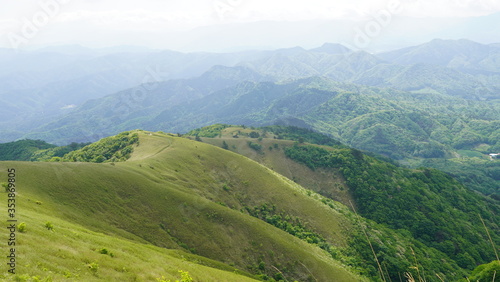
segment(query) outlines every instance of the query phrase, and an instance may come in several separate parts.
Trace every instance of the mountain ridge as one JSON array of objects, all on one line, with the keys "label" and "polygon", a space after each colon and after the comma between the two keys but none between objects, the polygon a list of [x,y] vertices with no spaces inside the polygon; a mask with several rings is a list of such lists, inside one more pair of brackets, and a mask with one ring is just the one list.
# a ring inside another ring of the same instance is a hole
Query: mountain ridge
[{"label": "mountain ridge", "polygon": [[[217,72],[212,68],[220,65],[229,68],[234,67],[233,73],[242,72],[241,66],[248,68],[247,73],[233,78],[239,83],[245,80],[283,82],[315,76],[326,77],[335,81],[382,87],[388,87],[410,91],[429,91],[476,100],[498,100],[499,86],[498,47],[466,41],[435,40],[421,45],[386,53],[372,54],[362,51],[352,51],[338,44],[327,43],[320,47],[308,50],[299,47],[275,50],[232,53],[182,53],[170,51],[162,51],[100,55],[94,54],[84,57],[72,56],[54,53],[48,57],[38,58],[36,53],[28,53],[4,65],[3,70],[11,73],[0,77],[5,86],[0,96],[9,102],[1,117],[0,132],[7,138],[1,141],[13,141],[60,119],[70,116],[89,99],[96,99],[104,103],[121,92],[139,90],[140,101],[125,97],[125,111],[131,112],[132,105],[141,102],[147,95],[157,95],[159,85],[181,79],[191,80],[205,77],[205,91],[209,92],[220,88],[213,85],[218,79],[227,80],[226,71]],[[449,58],[438,67],[434,66],[439,60],[421,60],[418,56],[429,53],[441,54],[438,59]],[[20,82],[18,78],[30,76],[30,85]],[[408,63],[399,62],[402,55],[412,57]],[[148,110],[135,113],[147,119]],[[45,67],[37,68],[30,67],[38,61]],[[111,134],[132,128],[122,127]],[[13,96],[21,96],[19,100],[7,99]],[[480,50],[498,50],[487,54]],[[170,102],[164,102],[163,107],[168,107]],[[46,63],[55,60],[56,64]],[[75,93],[68,97],[67,92]],[[250,69],[256,73],[250,74]],[[317,50],[331,50],[326,52]]]}]

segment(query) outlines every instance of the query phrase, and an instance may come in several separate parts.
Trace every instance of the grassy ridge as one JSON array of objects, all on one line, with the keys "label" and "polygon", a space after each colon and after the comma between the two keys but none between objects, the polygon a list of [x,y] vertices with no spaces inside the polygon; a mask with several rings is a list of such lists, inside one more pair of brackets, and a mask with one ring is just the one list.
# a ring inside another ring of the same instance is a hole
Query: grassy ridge
[{"label": "grassy ridge", "polygon": [[[65,221],[75,222],[93,231],[142,243],[150,243],[157,246],[180,249],[218,260],[239,269],[268,277],[279,277],[280,272],[287,279],[305,280],[310,279],[327,280],[333,278],[338,281],[357,281],[361,279],[343,267],[317,246],[311,245],[241,211],[246,206],[258,205],[266,201],[276,202],[280,210],[284,210],[293,215],[307,215],[308,224],[323,232],[326,237],[340,245],[345,244],[342,233],[345,223],[337,211],[306,195],[302,188],[285,178],[241,156],[208,145],[166,135],[139,132],[140,146],[136,148],[129,161],[114,164],[72,163],[2,163],[3,167],[14,166],[19,170],[18,180],[21,196],[44,204],[35,206],[40,212]],[[20,210],[27,209],[21,205]]]}]

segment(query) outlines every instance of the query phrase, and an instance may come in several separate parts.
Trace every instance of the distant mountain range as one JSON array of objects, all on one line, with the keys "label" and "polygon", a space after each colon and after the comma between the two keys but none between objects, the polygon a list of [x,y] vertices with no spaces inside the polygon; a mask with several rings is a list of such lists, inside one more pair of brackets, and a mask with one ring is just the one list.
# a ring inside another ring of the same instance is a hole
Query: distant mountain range
[{"label": "distant mountain range", "polygon": [[[1,80],[6,81],[1,97],[6,102],[0,127],[1,141],[11,141],[20,138],[40,139],[62,145],[74,142],[91,142],[122,131],[139,128],[183,133],[195,128],[215,123],[255,125],[285,124],[312,128],[334,137],[349,145],[398,158],[409,156],[445,156],[458,149],[471,148],[484,143],[493,149],[499,146],[495,137],[499,129],[500,67],[500,47],[494,44],[486,45],[466,40],[436,40],[421,45],[379,54],[351,50],[339,44],[328,43],[308,51],[300,47],[267,51],[257,51],[221,54],[212,53],[144,52],[140,50],[134,52],[104,54],[79,52],[84,54],[53,53],[48,49],[33,53],[11,54],[4,50]],[[29,74],[33,79],[23,89],[22,77]],[[9,65],[16,71],[8,72]]]}]

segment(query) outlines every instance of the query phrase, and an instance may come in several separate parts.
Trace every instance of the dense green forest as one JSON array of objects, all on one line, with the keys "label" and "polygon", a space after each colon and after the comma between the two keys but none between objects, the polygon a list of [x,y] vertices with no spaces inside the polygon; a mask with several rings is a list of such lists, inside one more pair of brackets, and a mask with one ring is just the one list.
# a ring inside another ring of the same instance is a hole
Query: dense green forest
[{"label": "dense green forest", "polygon": [[[348,248],[340,248],[332,245],[319,234],[309,227],[298,217],[291,216],[277,209],[273,204],[265,203],[260,206],[256,206],[252,208],[246,207],[248,213],[311,244],[316,245],[327,252],[335,259],[339,260],[355,269],[365,276],[369,277],[375,281],[392,280],[397,281],[406,273],[410,273],[415,277],[422,279],[433,279],[433,273],[438,273],[444,277],[453,279],[467,273],[458,266],[456,262],[451,259],[445,254],[416,240],[407,232],[402,229],[396,232],[383,225],[370,221],[353,218],[354,221],[358,221],[358,229],[349,235]],[[329,199],[321,200],[334,208],[335,204]],[[416,268],[426,269],[427,273],[417,273]]]},{"label": "dense green forest", "polygon": [[498,101],[470,101],[433,93],[417,93],[403,92],[387,89],[364,88],[359,92],[343,93],[323,104],[309,114],[304,117],[316,130],[333,136],[353,147],[386,155],[396,159],[411,157],[435,158],[448,156],[458,150],[474,150],[484,154],[499,151],[500,115]]},{"label": "dense green forest", "polygon": [[7,160],[12,160],[27,161],[31,159],[34,153],[40,150],[49,150],[58,146],[53,145],[41,140],[20,140],[14,142],[4,143],[0,144],[0,160],[4,161]]},{"label": "dense green forest", "polygon": [[83,162],[108,162],[123,161],[129,158],[133,150],[133,145],[138,143],[138,137],[136,133],[124,132],[114,136],[104,138],[94,143],[74,143],[64,146],[58,146],[39,140],[22,140],[8,143],[0,144],[0,160],[33,161],[45,161],[56,162],[60,161]]},{"label": "dense green forest", "polygon": [[500,260],[496,260],[489,263],[478,266],[472,273],[472,274],[468,279],[464,279],[466,278],[460,280],[461,282],[470,281],[496,281],[497,278],[498,280],[498,275],[500,272]]},{"label": "dense green forest", "polygon": [[482,193],[500,201],[500,159],[487,159],[475,157],[459,157],[461,158],[445,159],[421,159],[410,161],[412,167],[428,167],[437,169],[448,173],[469,188]]},{"label": "dense green forest", "polygon": [[71,152],[82,148],[86,146],[92,144],[90,143],[76,143],[74,142],[70,144],[65,146],[52,147],[54,148],[35,151],[31,156],[29,160],[30,161],[53,161],[59,159],[57,158],[62,158],[67,154]]},{"label": "dense green forest", "polygon": [[323,167],[338,168],[345,178],[355,198],[360,214],[379,223],[385,224],[395,229],[406,229],[419,241],[444,253],[457,262],[459,266],[468,269],[472,269],[478,264],[488,262],[495,258],[494,251],[489,244],[481,219],[486,222],[496,244],[500,244],[500,231],[495,221],[500,211],[499,203],[470,192],[461,184],[446,174],[433,169],[412,170],[403,168],[399,168],[389,163],[385,163],[365,155],[355,149],[335,149],[331,150],[309,145],[297,145],[284,150],[287,156],[306,165],[312,169]]}]

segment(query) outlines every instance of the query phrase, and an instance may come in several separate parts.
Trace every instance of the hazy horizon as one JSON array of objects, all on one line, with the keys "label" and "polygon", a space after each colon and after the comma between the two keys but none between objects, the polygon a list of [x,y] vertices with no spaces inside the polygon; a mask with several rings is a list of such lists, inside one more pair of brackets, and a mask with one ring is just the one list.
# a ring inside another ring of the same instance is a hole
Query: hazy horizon
[{"label": "hazy horizon", "polygon": [[360,49],[374,52],[394,49],[426,42],[435,38],[450,39],[467,39],[485,44],[499,42],[500,32],[492,29],[500,23],[500,3],[493,1],[444,0],[435,2],[419,0],[355,1],[331,3],[323,1],[293,2],[275,1],[271,2],[234,0],[192,1],[180,3],[168,3],[152,0],[142,1],[139,8],[130,1],[113,1],[45,0],[40,2],[32,1],[5,3],[0,15],[0,48],[35,49],[52,46],[77,45],[94,49],[122,46],[138,46],[153,49],[165,49],[184,52],[202,51],[219,52],[288,48],[298,46],[308,49],[320,46],[324,43],[338,43],[352,49]]}]

